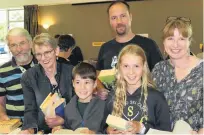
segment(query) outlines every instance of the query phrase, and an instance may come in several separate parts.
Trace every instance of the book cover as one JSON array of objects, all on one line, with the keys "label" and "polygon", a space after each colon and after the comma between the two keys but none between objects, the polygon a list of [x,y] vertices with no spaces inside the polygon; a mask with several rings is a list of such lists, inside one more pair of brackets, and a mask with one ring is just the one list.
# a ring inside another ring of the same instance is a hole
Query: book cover
[{"label": "book cover", "polygon": [[115,80],[115,76],[116,72],[115,68],[111,69],[105,70],[101,70],[98,76],[98,78],[101,82],[109,84],[113,82]]},{"label": "book cover", "polygon": [[115,128],[119,130],[126,130],[128,128],[127,125],[127,121],[119,117],[115,116],[109,114],[106,120],[106,123],[111,127]]},{"label": "book cover", "polygon": [[163,135],[165,134],[169,135],[180,134],[190,134],[190,131],[192,131],[192,129],[188,123],[182,120],[180,120],[176,122],[174,128],[172,132],[158,130],[156,129],[151,129],[151,127],[147,133],[147,135],[150,134],[148,135],[155,134],[163,134]]},{"label": "book cover", "polygon": [[65,103],[65,99],[63,99],[65,98],[61,99],[57,102],[56,102],[54,106],[56,115],[57,115],[63,118],[64,116],[64,109]]},{"label": "book cover", "polygon": [[49,117],[56,117],[54,116],[58,115],[62,117],[64,117],[64,106],[65,100],[64,98],[60,98],[57,93],[51,94],[53,93],[50,93],[43,102],[40,106],[41,109],[44,114]]},{"label": "book cover", "polygon": [[12,119],[8,120],[0,121],[0,133],[1,133],[5,134],[6,132],[6,134],[11,132],[12,131],[16,129],[20,126],[22,125],[22,123],[20,119]]}]

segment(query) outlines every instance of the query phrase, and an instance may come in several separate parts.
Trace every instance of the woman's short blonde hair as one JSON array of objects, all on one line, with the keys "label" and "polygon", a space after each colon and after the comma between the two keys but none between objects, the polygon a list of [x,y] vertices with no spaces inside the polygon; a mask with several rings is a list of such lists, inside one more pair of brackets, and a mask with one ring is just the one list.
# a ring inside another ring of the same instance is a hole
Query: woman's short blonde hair
[{"label": "woman's short blonde hair", "polygon": [[51,36],[47,33],[42,33],[34,37],[33,41],[33,45],[32,49],[35,54],[35,48],[36,44],[38,46],[44,46],[49,45],[54,49],[56,49],[58,47],[57,44],[56,40]]}]

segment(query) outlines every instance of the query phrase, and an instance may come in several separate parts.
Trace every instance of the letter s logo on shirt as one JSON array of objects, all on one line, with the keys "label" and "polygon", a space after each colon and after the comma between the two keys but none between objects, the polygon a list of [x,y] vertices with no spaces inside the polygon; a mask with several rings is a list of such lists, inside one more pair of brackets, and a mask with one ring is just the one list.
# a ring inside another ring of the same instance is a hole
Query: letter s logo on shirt
[{"label": "letter s logo on shirt", "polygon": [[133,116],[133,106],[129,106],[128,109],[128,115],[129,117]]}]

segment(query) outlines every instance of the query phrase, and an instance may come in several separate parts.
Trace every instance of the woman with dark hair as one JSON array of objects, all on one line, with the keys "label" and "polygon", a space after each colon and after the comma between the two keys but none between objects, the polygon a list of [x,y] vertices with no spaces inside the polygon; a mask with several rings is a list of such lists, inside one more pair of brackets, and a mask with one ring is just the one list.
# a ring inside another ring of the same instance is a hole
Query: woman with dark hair
[{"label": "woman with dark hair", "polygon": [[78,46],[76,46],[75,40],[72,36],[68,35],[61,35],[58,40],[58,46],[60,47],[60,51],[59,56],[69,60],[71,64],[75,66],[76,65],[80,62],[83,61],[83,56],[81,50]]}]

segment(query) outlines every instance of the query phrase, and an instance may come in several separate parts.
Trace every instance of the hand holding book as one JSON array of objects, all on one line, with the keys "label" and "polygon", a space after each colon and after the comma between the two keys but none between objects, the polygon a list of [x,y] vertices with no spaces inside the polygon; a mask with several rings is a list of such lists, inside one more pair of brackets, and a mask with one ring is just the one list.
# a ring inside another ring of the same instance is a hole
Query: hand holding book
[{"label": "hand holding book", "polygon": [[46,116],[50,118],[55,118],[56,116],[57,115],[63,117],[64,117],[64,108],[65,100],[64,98],[60,98],[57,93],[51,94],[53,93],[50,93],[43,102],[40,107],[42,111],[45,115]]},{"label": "hand holding book", "polygon": [[48,127],[52,128],[57,126],[65,124],[64,123],[64,119],[61,117],[57,115],[53,118],[52,116],[52,118],[48,117],[45,117],[45,121],[48,126]]}]

